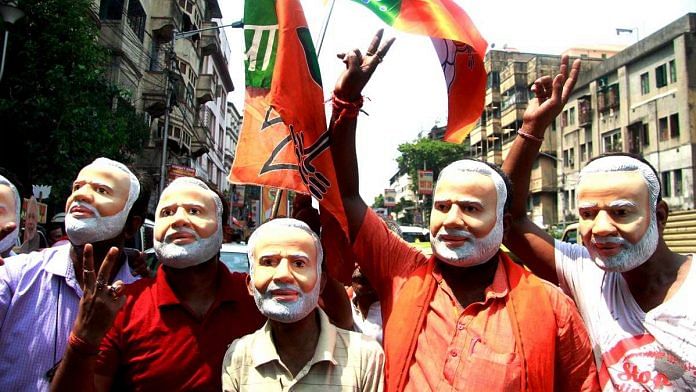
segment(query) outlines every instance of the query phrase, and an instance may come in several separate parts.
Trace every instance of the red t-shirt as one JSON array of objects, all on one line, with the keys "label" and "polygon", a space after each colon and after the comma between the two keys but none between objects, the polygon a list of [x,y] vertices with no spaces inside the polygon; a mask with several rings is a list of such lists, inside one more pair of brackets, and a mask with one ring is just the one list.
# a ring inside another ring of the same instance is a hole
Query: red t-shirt
[{"label": "red t-shirt", "polygon": [[178,390],[217,391],[222,390],[221,379],[222,360],[229,344],[233,341],[260,328],[265,320],[258,310],[246,287],[246,275],[231,272],[220,262],[218,268],[216,297],[212,306],[202,319],[197,318],[188,307],[180,302],[167,282],[167,268],[160,267],[156,277],[151,279],[142,279],[126,287],[126,303],[117,315],[113,326],[101,343],[95,373],[113,377],[113,390],[152,390],[169,391]]}]

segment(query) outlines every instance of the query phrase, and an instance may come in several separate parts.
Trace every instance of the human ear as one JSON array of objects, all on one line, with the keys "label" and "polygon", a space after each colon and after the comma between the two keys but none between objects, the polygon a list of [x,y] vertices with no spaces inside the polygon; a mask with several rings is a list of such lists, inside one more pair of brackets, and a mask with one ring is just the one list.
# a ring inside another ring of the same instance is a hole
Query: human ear
[{"label": "human ear", "polygon": [[668,219],[669,212],[669,208],[667,204],[664,200],[660,200],[657,204],[656,209],[656,216],[658,228],[661,233],[664,229]]},{"label": "human ear", "polygon": [[512,225],[512,216],[509,212],[505,212],[503,218],[503,240],[505,241],[507,238],[510,229]]},{"label": "human ear", "polygon": [[250,275],[247,275],[246,278],[246,285],[249,295],[252,296],[254,295],[253,285]]}]

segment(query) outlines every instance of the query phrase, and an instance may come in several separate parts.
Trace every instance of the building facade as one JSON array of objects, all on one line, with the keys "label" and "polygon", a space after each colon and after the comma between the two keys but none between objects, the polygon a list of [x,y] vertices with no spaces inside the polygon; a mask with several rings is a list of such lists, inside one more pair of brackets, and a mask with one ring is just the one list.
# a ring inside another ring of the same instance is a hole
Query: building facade
[{"label": "building facade", "polygon": [[[159,183],[161,166],[166,107],[170,106],[167,145],[167,167],[174,165],[195,170],[196,174],[216,184],[220,190],[227,190],[225,159],[225,144],[227,94],[234,88],[228,69],[229,48],[224,32],[216,28],[222,15],[217,0],[94,0],[93,15],[100,28],[100,42],[111,54],[109,73],[111,81],[130,92],[130,100],[138,111],[145,113],[151,130],[151,137],[142,154],[136,160],[136,167],[152,177],[155,184]],[[199,29],[210,29],[182,38],[174,39],[174,33]],[[157,200],[158,192],[153,192],[153,201]],[[169,106],[167,91],[171,92]]]},{"label": "building facade", "polygon": [[662,183],[662,196],[672,210],[694,209],[694,168],[696,133],[696,112],[692,109],[696,103],[696,13],[684,16],[598,65],[588,72],[582,73],[571,98],[556,122],[556,152],[563,162],[557,168],[559,190],[558,215],[568,220],[577,220],[575,201],[578,173],[591,158],[603,153],[626,152],[640,154],[656,168]]},{"label": "building facade", "polygon": [[[498,165],[502,165],[521,126],[528,101],[533,98],[530,88],[535,80],[541,76],[557,74],[559,70],[561,56],[529,53],[505,50],[490,50],[483,61],[488,75],[484,109],[481,117],[467,139],[471,146],[471,157]],[[531,219],[541,227],[547,227],[558,222],[557,210],[556,149],[556,127],[554,123],[541,146],[541,153],[535,161],[531,175],[529,203],[528,209]],[[591,69],[602,57],[597,58],[589,57],[590,54],[607,57],[614,52],[599,50],[595,51],[578,49],[587,59],[583,65],[583,69]]]}]

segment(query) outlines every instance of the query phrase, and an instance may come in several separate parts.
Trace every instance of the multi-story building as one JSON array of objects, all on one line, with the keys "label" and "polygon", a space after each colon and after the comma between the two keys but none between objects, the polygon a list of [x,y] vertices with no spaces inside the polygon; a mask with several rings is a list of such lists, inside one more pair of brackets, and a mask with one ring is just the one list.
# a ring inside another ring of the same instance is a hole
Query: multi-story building
[{"label": "multi-story building", "polygon": [[243,118],[236,107],[233,102],[227,102],[227,121],[225,141],[225,164],[227,168],[230,168],[235,156],[239,138]]},{"label": "multi-story building", "polygon": [[[510,51],[492,50],[486,54],[484,62],[488,76],[484,109],[481,117],[468,137],[471,147],[471,156],[500,166],[508,153],[518,130],[522,124],[523,114],[531,97],[530,88],[535,80],[544,75],[552,75],[558,73],[561,56]],[[556,139],[554,126],[542,144],[541,153],[536,160],[531,174],[529,208],[531,219],[541,226],[547,226],[557,221],[556,209]],[[614,53],[607,51],[575,49],[590,61],[585,63],[584,68],[588,68],[598,61],[588,55],[609,56]]]},{"label": "multi-story building", "polygon": [[159,181],[168,90],[172,92],[169,111],[167,165],[174,164],[196,169],[196,174],[213,182],[223,191],[227,186],[224,153],[226,102],[227,93],[234,89],[228,68],[229,49],[224,32],[217,29],[202,31],[185,38],[175,38],[174,33],[215,27],[222,16],[217,0],[94,0],[94,17],[100,27],[100,43],[108,49],[111,55],[109,76],[113,82],[130,92],[131,101],[138,111],[144,112],[151,128],[151,138],[135,166],[152,176],[155,183]]},{"label": "multi-story building", "polygon": [[[199,103],[206,102],[200,106],[198,116],[194,126],[195,134],[194,141],[192,145],[193,150],[204,149],[207,153],[200,155],[194,163],[197,174],[216,184],[219,190],[226,191],[230,188],[226,179],[231,165],[225,165],[225,146],[227,122],[227,94],[233,90],[233,86],[229,71],[228,58],[230,51],[225,33],[217,30],[202,31],[202,39],[209,38],[207,42],[210,46],[201,50],[205,53],[211,52],[202,58],[200,80],[205,81],[197,85],[196,94]],[[219,24],[215,22],[206,23],[202,28],[215,27]]]},{"label": "multi-story building", "polygon": [[643,155],[656,169],[662,182],[662,196],[672,210],[694,209],[694,169],[696,134],[696,112],[692,109],[696,103],[696,14],[692,13],[684,16],[599,64],[589,71],[581,74],[574,92],[556,124],[556,150],[563,163],[557,167],[559,186],[558,216],[567,220],[577,219],[574,206],[578,173],[589,159],[602,153],[627,152]]}]

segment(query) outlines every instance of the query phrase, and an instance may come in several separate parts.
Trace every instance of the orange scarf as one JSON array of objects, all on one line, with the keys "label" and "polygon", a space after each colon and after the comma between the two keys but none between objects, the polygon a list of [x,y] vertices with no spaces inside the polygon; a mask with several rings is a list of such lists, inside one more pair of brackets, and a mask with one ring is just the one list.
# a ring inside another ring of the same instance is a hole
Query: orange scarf
[{"label": "orange scarf", "polygon": [[[537,277],[513,262],[504,252],[498,252],[499,260],[504,265],[510,289],[505,299],[516,341],[516,352],[521,359],[524,375],[521,391],[554,391],[555,347],[557,328],[554,313],[543,282]],[[436,288],[436,281],[432,274],[436,261],[433,256],[427,263],[413,272],[400,291],[397,298],[382,300],[384,323],[384,347],[387,360],[385,368],[386,391],[403,391],[408,380],[409,369],[413,361],[418,338],[425,322],[427,313]]]}]

